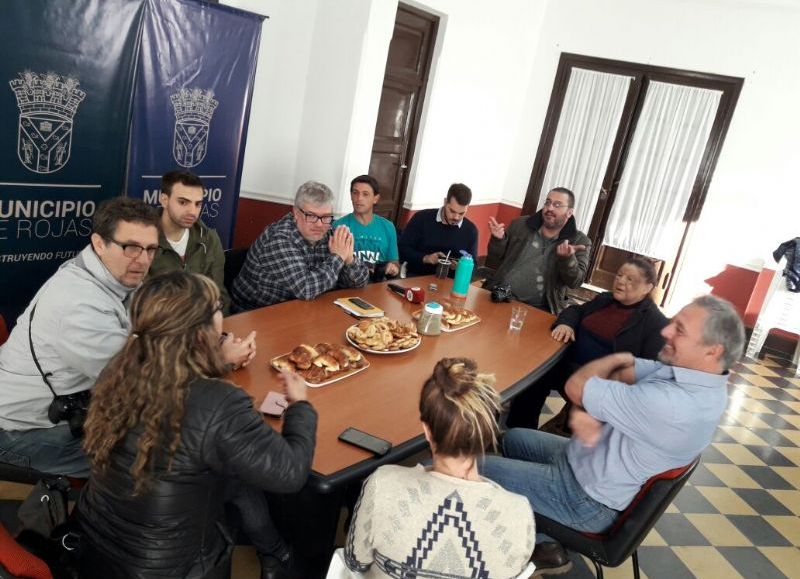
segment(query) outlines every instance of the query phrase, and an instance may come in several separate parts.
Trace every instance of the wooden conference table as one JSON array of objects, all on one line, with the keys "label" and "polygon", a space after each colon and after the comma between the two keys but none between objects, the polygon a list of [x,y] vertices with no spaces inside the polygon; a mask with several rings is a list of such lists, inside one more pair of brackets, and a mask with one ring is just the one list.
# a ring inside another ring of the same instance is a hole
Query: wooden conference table
[{"label": "wooden conference table", "polygon": [[[378,466],[402,460],[426,447],[418,410],[419,393],[424,382],[431,374],[436,362],[442,358],[461,356],[473,358],[481,371],[494,373],[497,379],[496,386],[505,401],[534,382],[562,356],[564,346],[550,338],[552,315],[530,307],[522,330],[517,332],[508,329],[512,303],[491,303],[489,291],[471,286],[464,306],[481,317],[481,322],[468,328],[434,337],[423,336],[421,345],[413,351],[396,354],[365,354],[371,366],[364,371],[329,385],[309,389],[309,399],[319,413],[316,448],[310,485],[318,492],[329,492],[350,481],[365,477]],[[385,283],[376,283],[363,288],[339,290],[327,293],[312,301],[295,300],[228,317],[224,323],[225,330],[244,337],[251,329],[257,330],[257,356],[249,366],[232,374],[230,378],[250,393],[257,408],[270,390],[281,391],[281,384],[269,363],[273,357],[289,352],[301,343],[313,345],[320,342],[346,343],[345,330],[359,321],[332,302],[338,297],[357,296],[384,310],[387,316],[405,322],[422,305],[410,303],[388,290]],[[375,458],[368,452],[339,441],[337,436],[349,426],[392,442],[392,450],[385,457]],[[431,276],[398,280],[399,285],[423,287],[427,300],[448,299],[452,280],[436,280]],[[431,281],[438,281],[438,292],[428,291]],[[268,419],[278,430],[279,420]]]}]

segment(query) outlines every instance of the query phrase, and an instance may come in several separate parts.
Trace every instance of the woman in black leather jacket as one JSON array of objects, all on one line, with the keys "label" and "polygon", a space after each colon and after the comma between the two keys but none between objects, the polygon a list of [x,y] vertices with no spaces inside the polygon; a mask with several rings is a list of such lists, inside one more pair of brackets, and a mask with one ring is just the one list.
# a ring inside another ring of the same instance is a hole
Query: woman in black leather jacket
[{"label": "woman in black leather jacket", "polygon": [[[77,506],[77,519],[84,538],[81,566],[81,578],[229,578],[232,545],[222,524],[224,501],[234,502],[245,515],[256,516],[257,538],[252,525],[247,531],[260,553],[263,567],[270,555],[281,561],[289,552],[270,522],[263,491],[294,493],[304,485],[310,470],[315,443],[316,412],[306,400],[306,386],[297,375],[283,375],[289,403],[281,435],[272,430],[253,407],[249,395],[220,377],[227,373],[219,348],[222,319],[219,291],[210,279],[195,274],[172,272],[146,280],[131,303],[132,335],[98,378],[86,423],[84,446],[92,464],[92,474]],[[262,576],[274,576],[273,570],[263,569]]]},{"label": "woman in black leather jacket", "polygon": [[[593,360],[615,352],[630,352],[636,357],[655,360],[664,342],[660,332],[669,322],[649,296],[657,280],[655,269],[650,262],[639,258],[631,258],[621,266],[614,280],[613,291],[600,294],[592,300],[581,305],[573,305],[562,311],[552,326],[552,339],[572,344],[561,360],[535,384],[523,392],[513,400],[506,422],[507,427],[537,428],[541,410],[551,389],[562,390],[565,382],[576,369]],[[568,407],[564,408],[562,419],[566,418]]]}]

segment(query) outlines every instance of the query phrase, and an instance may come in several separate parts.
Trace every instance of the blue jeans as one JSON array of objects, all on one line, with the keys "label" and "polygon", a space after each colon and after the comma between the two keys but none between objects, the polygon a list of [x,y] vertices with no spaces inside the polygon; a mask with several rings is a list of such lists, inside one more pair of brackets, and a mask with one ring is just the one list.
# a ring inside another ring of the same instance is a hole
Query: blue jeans
[{"label": "blue jeans", "polygon": [[[502,442],[503,457],[485,456],[480,471],[482,475],[496,482],[509,491],[525,496],[529,501],[534,511],[576,530],[591,532],[603,532],[618,518],[619,512],[606,506],[587,495],[576,479],[567,459],[568,439],[540,431],[516,428],[508,431]],[[536,544],[554,540],[541,533],[537,533]]]},{"label": "blue jeans", "polygon": [[88,478],[90,469],[88,459],[82,448],[82,438],[78,439],[73,437],[66,423],[49,428],[43,428],[20,431],[12,431],[0,430],[0,461],[22,467],[35,469],[46,473],[68,475],[80,478]]}]

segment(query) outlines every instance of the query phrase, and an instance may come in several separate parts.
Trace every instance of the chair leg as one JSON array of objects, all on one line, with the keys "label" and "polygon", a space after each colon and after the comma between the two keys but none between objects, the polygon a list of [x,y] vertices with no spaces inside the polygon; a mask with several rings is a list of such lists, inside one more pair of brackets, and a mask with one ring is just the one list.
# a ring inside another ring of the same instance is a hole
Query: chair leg
[{"label": "chair leg", "polygon": [[596,571],[596,578],[599,579],[603,579],[604,576],[603,571],[602,565],[601,565],[596,561],[593,558],[592,561],[594,564]]},{"label": "chair leg", "polygon": [[635,550],[632,555],[631,560],[632,558],[633,569],[634,575],[634,579],[640,579],[640,572],[638,558],[638,550]]}]

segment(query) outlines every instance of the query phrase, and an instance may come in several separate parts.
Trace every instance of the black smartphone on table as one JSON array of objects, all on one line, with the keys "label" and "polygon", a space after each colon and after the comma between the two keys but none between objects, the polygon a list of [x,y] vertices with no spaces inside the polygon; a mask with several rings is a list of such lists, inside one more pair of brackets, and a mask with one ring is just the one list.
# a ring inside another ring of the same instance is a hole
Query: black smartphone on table
[{"label": "black smartphone on table", "polygon": [[391,443],[387,441],[364,432],[350,426],[340,434],[338,438],[339,440],[369,451],[378,456],[383,456],[387,454],[391,448]]}]

